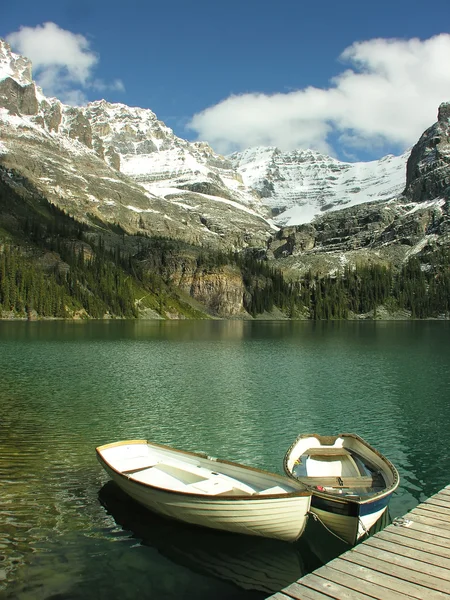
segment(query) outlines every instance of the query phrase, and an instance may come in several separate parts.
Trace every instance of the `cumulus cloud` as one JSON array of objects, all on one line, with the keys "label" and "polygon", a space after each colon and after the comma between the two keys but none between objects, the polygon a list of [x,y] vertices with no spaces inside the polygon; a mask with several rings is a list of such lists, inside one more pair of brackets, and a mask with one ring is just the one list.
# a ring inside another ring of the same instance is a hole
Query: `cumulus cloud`
[{"label": "cumulus cloud", "polygon": [[450,34],[441,34],[426,40],[375,39],[355,43],[343,51],[339,58],[343,65],[343,71],[330,81],[327,88],[307,87],[303,89],[270,95],[259,93],[233,95],[193,116],[187,127],[197,133],[199,139],[207,140],[216,150],[225,154],[235,150],[257,145],[273,145],[285,150],[308,147],[336,155],[337,146],[342,154],[353,155],[355,149],[379,148],[387,146],[404,149],[414,143],[423,130],[435,121],[439,103],[450,99]]},{"label": "cumulus cloud", "polygon": [[118,79],[109,84],[93,76],[99,61],[98,55],[91,50],[89,40],[82,35],[63,29],[51,21],[35,27],[21,27],[18,31],[10,33],[6,38],[13,48],[31,60],[36,80],[47,95],[56,96],[65,102],[72,104],[83,104],[88,99],[86,95],[89,89],[99,91],[116,90],[123,91],[124,87],[122,82]]}]

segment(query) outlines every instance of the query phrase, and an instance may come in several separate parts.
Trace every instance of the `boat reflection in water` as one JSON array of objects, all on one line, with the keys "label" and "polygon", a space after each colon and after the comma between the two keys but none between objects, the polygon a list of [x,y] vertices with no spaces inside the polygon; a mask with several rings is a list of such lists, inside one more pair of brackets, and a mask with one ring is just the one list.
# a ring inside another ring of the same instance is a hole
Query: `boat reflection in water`
[{"label": "boat reflection in water", "polygon": [[99,493],[99,500],[118,525],[129,531],[145,545],[153,546],[162,554],[174,562],[190,569],[195,572],[230,582],[245,590],[253,590],[271,594],[281,590],[307,573],[302,555],[301,546],[278,540],[216,531],[189,525],[161,517],[145,509],[126,495],[114,482],[110,481],[103,486]]}]

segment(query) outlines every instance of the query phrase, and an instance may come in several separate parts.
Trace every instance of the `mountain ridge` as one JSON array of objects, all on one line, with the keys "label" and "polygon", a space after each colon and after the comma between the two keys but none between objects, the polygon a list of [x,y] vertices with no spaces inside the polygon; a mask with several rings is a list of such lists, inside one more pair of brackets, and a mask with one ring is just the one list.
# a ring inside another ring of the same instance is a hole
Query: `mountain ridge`
[{"label": "mountain ridge", "polygon": [[[0,40],[0,243],[23,244],[33,227],[38,230],[39,247],[30,253],[52,250],[38,261],[69,273],[78,268],[72,252],[84,254],[89,262],[102,255],[133,277],[139,272],[139,289],[164,283],[203,306],[208,315],[239,318],[282,307],[287,315],[324,313],[297,308],[296,301],[311,302],[299,292],[301,278],[332,277],[363,263],[401,271],[411,258],[425,256],[424,271],[433,269],[433,253],[450,245],[450,104],[440,104],[437,122],[425,132],[409,154],[366,163],[344,163],[309,149],[284,153],[275,148],[255,148],[227,157],[216,154],[206,142],[189,142],[176,136],[151,110],[99,100],[78,108],[62,104],[57,98],[47,98],[32,79],[31,62],[11,52],[8,44]],[[71,249],[72,263],[65,267],[54,253],[54,248]],[[52,213],[52,205],[78,224],[76,229]],[[165,315],[193,315],[190,309],[163,310]],[[64,235],[69,230],[77,231],[82,243]],[[160,309],[164,305],[158,290],[152,292]],[[346,315],[342,308],[325,314]],[[27,209],[35,224],[28,223]],[[283,284],[283,274],[292,282]],[[62,222],[62,233],[54,228]],[[42,221],[41,210],[48,216]]]},{"label": "mountain ridge", "polygon": [[275,223],[280,226],[298,225],[310,222],[316,217],[326,212],[377,200],[389,200],[400,195],[405,188],[406,174],[406,165],[410,150],[399,156],[388,155],[376,161],[346,163],[313,150],[298,150],[283,152],[275,147],[256,147],[231,155],[230,159],[242,177],[244,182],[262,195],[267,206],[271,208]]},{"label": "mountain ridge", "polygon": [[[214,198],[233,202],[233,208],[251,211],[268,222],[268,231],[280,226],[302,224],[325,212],[377,199],[390,199],[401,193],[405,178],[402,172],[406,164],[406,153],[399,157],[388,156],[370,163],[345,163],[311,150],[298,150],[284,153],[272,147],[253,148],[225,157],[215,153],[206,142],[189,142],[178,137],[150,110],[118,103],[112,104],[104,100],[91,102],[82,107],[70,107],[53,98],[46,98],[41,89],[33,83],[31,61],[13,53],[7,43],[0,40],[0,76],[3,80],[0,87],[8,90],[3,95],[3,105],[11,111],[30,116],[34,122],[49,132],[55,132],[79,141],[92,150],[112,168],[128,176],[152,195],[183,204],[193,210],[196,202],[184,202],[189,192],[204,194],[201,201],[206,204]],[[11,106],[11,84],[4,83],[9,77],[21,90],[14,90],[17,98],[16,106]]]}]

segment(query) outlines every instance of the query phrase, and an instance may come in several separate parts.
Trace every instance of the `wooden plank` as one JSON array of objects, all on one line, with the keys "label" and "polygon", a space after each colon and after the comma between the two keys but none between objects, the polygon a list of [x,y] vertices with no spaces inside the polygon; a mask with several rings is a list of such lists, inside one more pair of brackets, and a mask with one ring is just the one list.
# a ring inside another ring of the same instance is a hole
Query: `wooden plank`
[{"label": "wooden plank", "polygon": [[[428,577],[432,578],[433,583],[430,588],[442,591],[450,592],[449,572],[447,570],[437,566],[427,565],[420,561],[373,547],[369,546],[363,543],[350,553],[367,556],[381,562],[382,561],[392,566],[402,567],[408,569],[410,574],[413,571],[422,576],[425,570]],[[407,575],[406,580],[411,580]]]},{"label": "wooden plank", "polygon": [[317,591],[337,600],[371,600],[372,597],[366,594],[351,589],[347,587],[327,580],[319,576],[316,571],[302,578],[301,582],[302,586],[306,586],[310,589]]},{"label": "wooden plank", "polygon": [[404,581],[414,583],[429,589],[439,591],[445,594],[450,594],[450,585],[446,582],[426,573],[413,571],[406,567],[394,564],[391,562],[377,559],[372,556],[368,556],[362,553],[357,553],[353,550],[342,555],[340,559],[362,566],[366,567],[379,572],[383,574],[392,576]]},{"label": "wooden plank", "polygon": [[431,498],[436,497],[440,497],[445,498],[449,496],[450,494],[450,490],[449,490],[445,488],[444,489],[429,497]]},{"label": "wooden plank", "polygon": [[435,504],[442,507],[447,509],[450,510],[450,499],[448,500],[444,497],[433,496],[424,502],[423,504]]},{"label": "wooden plank", "polygon": [[415,507],[414,510],[425,510],[434,512],[440,514],[450,520],[450,510],[437,505],[431,504],[427,504],[423,503]]},{"label": "wooden plank", "polygon": [[411,520],[426,525],[433,527],[438,530],[441,534],[445,532],[446,533],[450,534],[450,523],[446,523],[432,517],[424,516],[418,511],[416,512],[415,510],[410,513]]},{"label": "wooden plank", "polygon": [[442,575],[435,575],[450,581],[450,559],[426,552],[424,549],[419,550],[403,546],[399,546],[396,542],[388,541],[381,539],[376,536],[373,536],[366,541],[367,546],[374,547],[387,552],[392,553],[426,563],[426,566],[422,565],[422,569],[426,568],[429,573],[429,566],[438,567],[444,571]]},{"label": "wooden plank", "polygon": [[[293,600],[293,598],[296,600],[316,600],[313,598],[309,597],[305,595],[300,596],[296,596],[286,595],[286,594],[282,592],[278,592],[275,594],[270,596],[268,600]],[[331,600],[327,597],[321,596],[323,597],[319,600],[323,600],[325,597],[326,599],[327,600]]]},{"label": "wooden plank", "polygon": [[421,530],[419,524],[413,522],[410,527],[388,527],[383,530],[383,533],[386,533],[410,537],[417,540],[422,540],[433,544],[441,548],[448,548],[450,543],[448,538],[444,537],[440,537],[434,534],[431,534]]},{"label": "wooden plank", "polygon": [[319,591],[310,588],[304,585],[303,584],[304,576],[299,583],[295,582],[283,590],[290,600],[293,598],[296,600],[330,600],[330,596]]},{"label": "wooden plank", "polygon": [[434,496],[441,496],[446,497],[450,496],[450,488],[444,488],[444,489],[439,491],[437,494],[432,494],[434,495],[429,497],[431,498],[434,498]]},{"label": "wooden plank", "polygon": [[450,559],[450,549],[447,544],[441,545],[435,545],[433,536],[426,536],[419,534],[415,536],[410,535],[411,532],[408,529],[393,531],[382,531],[377,534],[377,539],[381,539],[393,542],[400,545],[420,550],[422,549],[429,553],[444,557]]},{"label": "wooden plank", "polygon": [[[418,531],[438,537],[446,540],[450,540],[450,532],[444,529],[435,526],[431,526],[427,524],[422,522],[422,517],[418,515],[415,517],[410,513],[408,513],[408,518],[412,521],[408,529],[414,531]],[[389,531],[391,528],[400,530],[407,529],[404,527],[399,527],[391,525],[384,529]]]},{"label": "wooden plank", "polygon": [[304,455],[314,456],[318,455],[331,456],[333,455],[338,456],[347,456],[351,454],[345,448],[327,447],[318,447],[316,448],[310,448],[305,451]]},{"label": "wooden plank", "polygon": [[408,597],[415,598],[419,600],[448,600],[448,596],[439,592],[425,588],[424,587],[398,578],[348,561],[337,558],[327,565],[331,569],[342,571],[355,578],[359,578],[365,582],[370,582],[378,586],[383,587],[389,590],[407,594]]},{"label": "wooden plank", "polygon": [[420,505],[413,510],[415,510],[415,514],[435,519],[441,521],[445,524],[450,525],[450,515],[445,513],[438,512],[434,509],[433,505]]},{"label": "wooden plank", "polygon": [[315,574],[330,582],[347,587],[352,591],[360,592],[364,594],[370,594],[370,597],[379,600],[404,600],[412,597],[405,594],[374,583],[369,580],[358,577],[345,571],[332,568],[334,561],[328,565],[319,569]]},{"label": "wooden plank", "polygon": [[[298,479],[307,485],[314,486],[318,485],[323,486],[328,486],[340,489],[341,488],[349,488],[372,487],[374,484],[374,478],[369,476],[349,477],[339,477],[333,476],[311,477],[305,476]],[[335,496],[338,501],[340,496]]]}]

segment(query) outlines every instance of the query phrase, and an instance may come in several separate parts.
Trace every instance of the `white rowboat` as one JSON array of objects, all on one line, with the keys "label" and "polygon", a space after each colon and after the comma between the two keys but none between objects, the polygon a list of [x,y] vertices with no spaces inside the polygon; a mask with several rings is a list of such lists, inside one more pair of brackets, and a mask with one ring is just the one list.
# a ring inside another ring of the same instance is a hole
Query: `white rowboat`
[{"label": "white rowboat", "polygon": [[338,436],[322,436],[315,434],[299,435],[287,452],[284,461],[284,470],[288,476],[307,485],[312,493],[311,512],[316,515],[328,529],[350,545],[356,544],[380,518],[387,509],[390,498],[400,483],[397,470],[391,462],[356,434],[342,434]]},{"label": "white rowboat", "polygon": [[98,459],[108,474],[125,493],[147,508],[159,514],[191,524],[232,532],[278,539],[293,542],[301,536],[305,528],[311,501],[311,492],[301,483],[290,478],[236,463],[209,457],[205,454],[184,451],[142,440],[127,440],[101,446],[96,449]]}]

